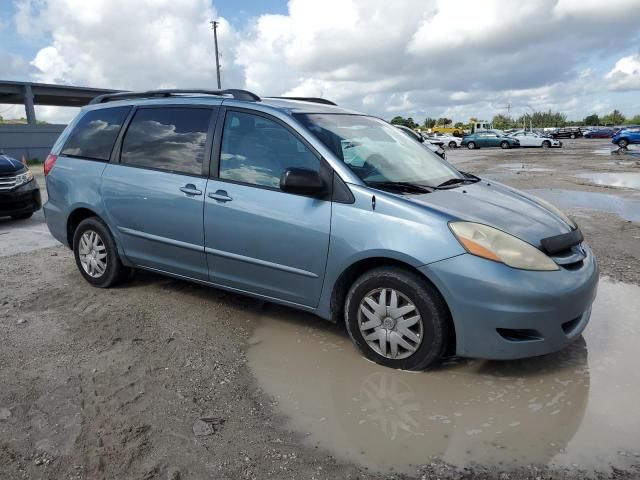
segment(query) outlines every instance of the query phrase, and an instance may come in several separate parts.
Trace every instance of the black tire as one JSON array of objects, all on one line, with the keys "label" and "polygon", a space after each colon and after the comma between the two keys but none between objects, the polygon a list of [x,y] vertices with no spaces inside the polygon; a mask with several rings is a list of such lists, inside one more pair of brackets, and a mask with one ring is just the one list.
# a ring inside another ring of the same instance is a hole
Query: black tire
[{"label": "black tire", "polygon": [[575,139],[576,137],[576,135],[575,134],[571,134],[570,137],[571,139]]},{"label": "black tire", "polygon": [[623,138],[618,141],[617,144],[620,148],[625,148],[627,147],[629,143],[628,140]]},{"label": "black tire", "polygon": [[[116,285],[124,280],[129,273],[129,269],[123,265],[120,259],[115,242],[107,226],[97,217],[91,217],[80,222],[73,235],[73,249],[74,255],[78,269],[87,282],[96,287],[101,288],[108,288]],[[79,248],[81,239],[83,234],[90,231],[96,233],[104,245],[106,254],[106,268],[99,276],[92,276],[86,271],[81,262]]]},{"label": "black tire", "polygon": [[467,148],[471,150],[472,150],[476,148],[476,146],[475,142],[470,142],[467,144]]},{"label": "black tire", "polygon": [[450,141],[448,145],[449,148],[453,149],[457,147],[457,145],[455,141]]},{"label": "black tire", "polygon": [[27,213],[16,215],[11,216],[12,219],[15,220],[25,220],[30,218],[33,216],[33,212],[29,212],[31,213]]},{"label": "black tire", "polygon": [[[443,355],[448,345],[450,318],[449,312],[444,300],[436,289],[428,282],[417,274],[397,267],[379,267],[366,272],[353,283],[346,297],[344,308],[346,327],[349,335],[353,342],[366,358],[384,366],[394,368],[406,370],[423,370],[437,362]],[[360,329],[359,322],[360,317],[359,312],[361,303],[367,295],[379,288],[393,289],[405,296],[413,303],[422,320],[422,337],[418,347],[414,352],[405,358],[397,359],[384,356],[376,351],[366,341]]]},{"label": "black tire", "polygon": [[551,146],[551,142],[547,140],[545,140],[544,142],[543,140],[542,147],[545,148],[550,148]]},{"label": "black tire", "polygon": [[502,141],[504,142],[501,142],[500,147],[503,149],[508,149],[510,148],[510,144],[506,141]]}]

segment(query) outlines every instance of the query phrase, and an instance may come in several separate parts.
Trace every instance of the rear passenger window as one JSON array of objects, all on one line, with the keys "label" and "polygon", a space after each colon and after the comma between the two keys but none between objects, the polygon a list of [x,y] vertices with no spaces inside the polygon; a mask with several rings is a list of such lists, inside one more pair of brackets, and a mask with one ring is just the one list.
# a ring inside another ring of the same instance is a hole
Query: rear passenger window
[{"label": "rear passenger window", "polygon": [[87,112],[74,128],[61,151],[61,155],[80,157],[96,160],[108,161],[113,147],[121,127],[131,107],[116,107],[99,109]]},{"label": "rear passenger window", "polygon": [[142,108],[137,111],[123,139],[121,155],[121,163],[127,165],[165,170],[181,173],[201,175],[208,129],[210,121],[212,110],[207,108],[174,107],[170,108]]},{"label": "rear passenger window", "polygon": [[260,116],[230,111],[226,115],[221,148],[219,178],[251,184],[275,188],[279,188],[281,175],[286,168],[302,168],[316,171],[320,170],[320,162],[313,152],[286,128],[279,124]]}]

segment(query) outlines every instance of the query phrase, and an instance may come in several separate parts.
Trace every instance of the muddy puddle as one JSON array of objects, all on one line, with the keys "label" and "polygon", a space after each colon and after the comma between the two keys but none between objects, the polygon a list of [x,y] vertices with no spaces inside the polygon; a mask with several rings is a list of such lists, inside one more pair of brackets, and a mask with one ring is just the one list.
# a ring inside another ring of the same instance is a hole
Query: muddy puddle
[{"label": "muddy puddle", "polygon": [[415,466],[439,459],[460,467],[472,464],[511,466],[534,464],[607,471],[612,465],[623,469],[640,461],[640,417],[637,398],[640,394],[640,354],[636,345],[639,333],[640,287],[603,280],[600,287],[591,322],[584,336],[564,351],[544,357],[519,361],[499,362],[461,359],[449,362],[432,371],[416,373],[391,370],[366,361],[353,348],[344,331],[312,316],[275,306],[266,306],[248,352],[250,367],[261,385],[288,420],[288,427],[299,433],[305,443],[328,450],[335,456],[380,471],[415,472]]},{"label": "muddy puddle", "polygon": [[554,171],[554,169],[542,167],[535,167],[531,165],[524,163],[504,163],[496,166],[496,168],[508,170],[514,172],[550,172]]},{"label": "muddy puddle", "polygon": [[640,173],[632,172],[617,172],[613,173],[585,173],[577,175],[580,178],[586,179],[591,183],[598,185],[625,188],[636,189],[640,190]]},{"label": "muddy puddle", "polygon": [[640,156],[640,150],[637,146],[633,145],[629,145],[628,147],[622,148],[615,146],[608,147],[604,147],[592,150],[592,153],[596,155],[603,156],[619,155],[623,156],[625,155],[636,156]]},{"label": "muddy puddle", "polygon": [[554,189],[534,189],[527,192],[544,199],[560,207],[567,208],[579,208],[603,211],[616,214],[626,220],[636,222],[640,222],[640,196],[632,197],[622,197],[617,195],[594,192],[572,190]]}]

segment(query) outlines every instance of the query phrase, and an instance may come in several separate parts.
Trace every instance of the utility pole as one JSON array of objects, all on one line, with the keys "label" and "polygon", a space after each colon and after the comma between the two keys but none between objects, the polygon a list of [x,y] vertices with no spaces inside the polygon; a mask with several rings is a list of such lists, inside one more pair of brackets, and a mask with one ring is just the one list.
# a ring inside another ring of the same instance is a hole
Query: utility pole
[{"label": "utility pole", "polygon": [[218,89],[221,89],[220,68],[219,57],[218,45],[217,34],[217,28],[220,22],[216,21],[210,21],[214,34],[215,55],[216,63],[217,83]]}]

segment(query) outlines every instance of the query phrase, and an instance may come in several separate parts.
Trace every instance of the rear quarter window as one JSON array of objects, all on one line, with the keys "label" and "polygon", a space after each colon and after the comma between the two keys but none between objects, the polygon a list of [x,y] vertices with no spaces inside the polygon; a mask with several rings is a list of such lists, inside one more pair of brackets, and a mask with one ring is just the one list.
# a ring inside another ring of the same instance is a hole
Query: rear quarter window
[{"label": "rear quarter window", "polygon": [[73,129],[61,151],[61,155],[71,156],[103,161],[108,161],[117,137],[131,107],[116,107],[95,110],[87,112]]}]

